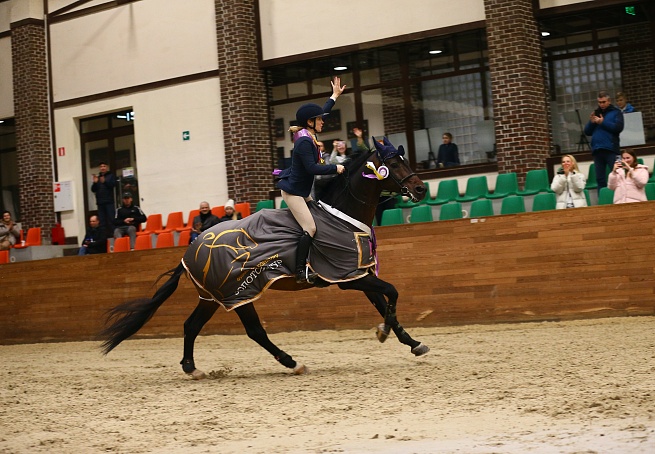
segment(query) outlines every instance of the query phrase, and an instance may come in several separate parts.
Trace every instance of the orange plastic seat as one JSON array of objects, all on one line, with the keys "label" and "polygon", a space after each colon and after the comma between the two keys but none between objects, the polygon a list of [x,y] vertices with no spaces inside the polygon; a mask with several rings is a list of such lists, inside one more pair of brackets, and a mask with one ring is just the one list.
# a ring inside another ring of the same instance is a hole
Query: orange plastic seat
[{"label": "orange plastic seat", "polygon": [[12,246],[17,249],[20,249],[32,246],[39,246],[42,244],[41,239],[41,227],[34,227],[28,229],[24,245],[18,244]]},{"label": "orange plastic seat", "polygon": [[178,246],[188,246],[190,241],[190,237],[191,231],[190,229],[186,230],[181,231],[178,237]]},{"label": "orange plastic seat", "polygon": [[198,209],[197,209],[189,211],[189,215],[187,221],[184,227],[177,228],[176,231],[178,232],[182,232],[186,230],[191,230],[193,222],[193,220],[197,215],[198,217],[200,213]]},{"label": "orange plastic seat", "polygon": [[5,250],[4,251],[0,251],[0,264],[5,264],[9,263],[9,251]]},{"label": "orange plastic seat", "polygon": [[143,250],[152,249],[152,240],[150,235],[140,235],[142,236],[137,236],[135,244],[135,250]]},{"label": "orange plastic seat", "polygon": [[162,219],[162,214],[152,214],[147,217],[145,229],[137,232],[137,236],[142,235],[147,235],[151,234],[156,233],[157,230],[163,230]]},{"label": "orange plastic seat", "polygon": [[224,206],[216,206],[218,207],[213,207],[211,210],[212,214],[213,214],[219,218],[219,219],[226,215],[225,214]]},{"label": "orange plastic seat", "polygon": [[130,250],[130,238],[127,236],[123,237],[114,239],[113,251],[114,253],[121,252],[129,252]]},{"label": "orange plastic seat", "polygon": [[174,247],[174,243],[173,234],[169,232],[160,233],[157,237],[155,248],[159,248]]},{"label": "orange plastic seat", "polygon": [[242,202],[244,203],[239,203],[235,204],[235,211],[241,213],[243,219],[251,214],[250,203],[246,202]]},{"label": "orange plastic seat", "polygon": [[184,227],[183,220],[183,214],[180,210],[179,212],[173,212],[168,214],[166,224],[164,228],[159,230],[156,230],[155,233],[160,234],[158,233],[171,232],[176,231],[176,229]]}]

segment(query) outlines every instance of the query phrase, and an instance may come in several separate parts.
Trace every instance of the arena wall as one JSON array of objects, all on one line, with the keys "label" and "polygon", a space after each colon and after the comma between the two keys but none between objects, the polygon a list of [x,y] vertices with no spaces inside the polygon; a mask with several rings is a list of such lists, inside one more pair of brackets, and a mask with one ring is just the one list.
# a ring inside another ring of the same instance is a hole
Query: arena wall
[{"label": "arena wall", "polygon": [[[654,201],[635,204],[600,206],[578,209],[384,227],[376,228],[380,266],[380,277],[394,284],[399,291],[398,316],[405,327],[540,321],[643,315],[655,315],[654,284],[655,280]],[[157,275],[177,265],[185,250],[176,248],[81,257],[73,257],[0,265],[0,344],[89,340],[97,339],[106,310],[123,301],[153,294],[152,285]],[[255,305],[268,331],[363,329],[375,327],[381,320],[363,294],[331,287],[297,292],[269,291]],[[143,337],[183,337],[183,324],[197,303],[197,295],[188,280],[183,278],[177,291],[136,336]],[[236,334],[244,332],[235,313],[225,313],[221,308],[203,330],[203,334]]]}]

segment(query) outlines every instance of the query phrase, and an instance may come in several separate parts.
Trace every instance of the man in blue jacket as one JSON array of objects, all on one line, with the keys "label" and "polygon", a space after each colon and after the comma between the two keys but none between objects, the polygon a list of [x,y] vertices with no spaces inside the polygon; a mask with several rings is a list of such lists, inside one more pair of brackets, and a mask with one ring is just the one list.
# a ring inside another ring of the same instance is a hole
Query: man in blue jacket
[{"label": "man in blue jacket", "polygon": [[621,156],[619,136],[624,127],[624,121],[622,112],[610,103],[610,95],[605,91],[598,92],[598,109],[591,113],[589,121],[584,128],[584,132],[587,136],[591,136],[591,141],[592,155],[594,160],[598,189],[599,194],[600,189],[607,186],[607,174],[606,167],[613,168],[616,159]]}]

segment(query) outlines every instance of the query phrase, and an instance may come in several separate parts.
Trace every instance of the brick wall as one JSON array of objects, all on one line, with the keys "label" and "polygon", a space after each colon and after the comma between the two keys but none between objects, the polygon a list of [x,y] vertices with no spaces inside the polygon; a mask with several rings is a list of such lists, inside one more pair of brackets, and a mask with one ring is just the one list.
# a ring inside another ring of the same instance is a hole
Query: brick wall
[{"label": "brick wall", "polygon": [[652,31],[649,23],[644,23],[621,28],[620,43],[622,47],[621,56],[622,88],[631,104],[643,114],[643,122],[647,133],[651,140],[655,139],[655,52],[649,47],[652,40]]},{"label": "brick wall", "polygon": [[18,163],[21,221],[24,229],[31,227],[41,227],[43,237],[49,237],[51,228],[55,222],[52,183],[54,181],[52,152],[49,129],[49,113],[45,37],[44,25],[42,21],[30,20],[12,25],[11,34],[15,120],[16,128],[16,143]]},{"label": "brick wall", "polygon": [[250,202],[253,206],[258,201],[269,197],[269,192],[273,187],[271,162],[273,138],[273,128],[268,105],[267,90],[264,71],[258,67],[257,28],[254,0],[245,1],[231,0],[215,0],[218,56],[218,66],[220,71],[221,97],[228,191],[229,196],[237,202]]},{"label": "brick wall", "polygon": [[545,167],[546,159],[550,154],[552,135],[549,125],[549,110],[539,31],[534,17],[533,0],[484,0],[485,7],[490,71],[491,76],[498,164],[500,173],[513,172],[518,173],[520,186],[524,181],[528,170]]}]

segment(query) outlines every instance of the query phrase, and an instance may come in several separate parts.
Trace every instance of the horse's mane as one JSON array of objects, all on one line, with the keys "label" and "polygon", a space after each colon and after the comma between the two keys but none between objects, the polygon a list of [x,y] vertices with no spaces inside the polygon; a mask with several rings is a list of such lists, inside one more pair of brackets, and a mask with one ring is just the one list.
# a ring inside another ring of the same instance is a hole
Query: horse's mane
[{"label": "horse's mane", "polygon": [[343,174],[337,175],[329,180],[322,188],[316,188],[317,199],[334,206],[334,200],[342,196],[343,191],[347,184],[347,179],[353,175],[364,165],[366,161],[370,160],[370,157],[374,150],[358,153],[353,160],[348,161],[345,165],[346,170]]}]

